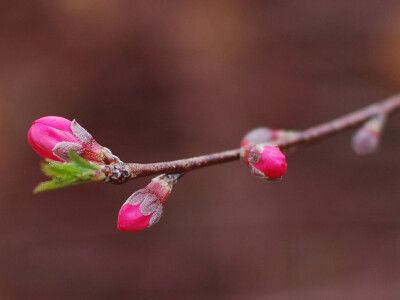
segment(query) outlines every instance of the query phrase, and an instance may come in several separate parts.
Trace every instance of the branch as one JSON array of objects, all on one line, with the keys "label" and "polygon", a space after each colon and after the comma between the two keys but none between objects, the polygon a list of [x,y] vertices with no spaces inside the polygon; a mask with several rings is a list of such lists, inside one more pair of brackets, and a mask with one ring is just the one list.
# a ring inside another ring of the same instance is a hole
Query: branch
[{"label": "branch", "polygon": [[[166,173],[186,173],[192,170],[232,161],[239,160],[241,148],[222,152],[172,161],[146,164],[132,163],[120,163],[108,165],[103,168],[103,171],[107,177],[107,181],[119,184],[135,178],[156,175]],[[296,131],[296,134],[274,141],[275,145],[284,150],[297,145],[309,143],[343,131],[361,124],[378,115],[386,116],[400,109],[400,95],[396,95],[385,100],[381,101],[328,122],[300,131]]]}]

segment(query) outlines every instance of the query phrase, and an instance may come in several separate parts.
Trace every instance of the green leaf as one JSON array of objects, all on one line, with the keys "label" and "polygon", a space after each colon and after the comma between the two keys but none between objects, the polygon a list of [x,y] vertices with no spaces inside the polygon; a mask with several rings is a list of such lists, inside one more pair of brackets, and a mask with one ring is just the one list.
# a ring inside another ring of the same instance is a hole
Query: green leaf
[{"label": "green leaf", "polygon": [[35,194],[41,192],[57,189],[75,185],[82,183],[88,182],[90,181],[77,181],[73,179],[69,180],[61,180],[63,181],[54,180],[43,182],[38,185],[33,191]]},{"label": "green leaf", "polygon": [[102,172],[100,167],[92,164],[84,159],[74,152],[70,150],[69,155],[71,162],[59,162],[47,159],[41,165],[42,172],[52,179],[41,183],[34,189],[34,193],[57,189],[69,186],[95,181],[103,181],[107,176]]},{"label": "green leaf", "polygon": [[76,153],[74,151],[70,150],[68,153],[69,157],[70,157],[71,161],[75,162],[75,164],[84,168],[95,170],[100,170],[100,168],[89,162],[80,156]]}]

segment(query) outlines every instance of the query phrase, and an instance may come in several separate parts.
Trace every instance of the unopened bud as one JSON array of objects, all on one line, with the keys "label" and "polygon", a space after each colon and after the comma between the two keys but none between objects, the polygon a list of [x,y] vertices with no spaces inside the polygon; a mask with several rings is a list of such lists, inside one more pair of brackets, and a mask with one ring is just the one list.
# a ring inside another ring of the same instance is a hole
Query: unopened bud
[{"label": "unopened bud", "polygon": [[287,169],[287,165],[285,156],[278,147],[271,144],[265,143],[267,144],[260,144],[253,146],[250,145],[242,148],[241,155],[241,160],[248,166],[249,166],[253,175],[260,177],[264,179],[277,179],[282,177],[285,173]]},{"label": "unopened bud", "polygon": [[294,130],[290,130],[280,129],[275,131],[274,140],[291,140],[297,138],[300,133],[299,132],[299,131]]},{"label": "unopened bud", "polygon": [[33,149],[41,156],[44,158],[48,158],[57,161],[66,162],[70,161],[68,154],[70,150],[72,150],[85,159],[93,163],[102,165],[119,162],[118,158],[112,154],[110,150],[98,144],[90,134],[74,120],[72,122],[69,120],[61,117],[53,116],[48,116],[35,120],[28,132],[28,140]]},{"label": "unopened bud", "polygon": [[382,130],[385,122],[385,116],[377,116],[364,123],[364,124],[354,135],[352,139],[352,147],[357,155],[363,155],[370,154],[374,152],[378,149],[379,144]]},{"label": "unopened bud", "polygon": [[240,144],[240,147],[244,147],[248,145],[254,145],[256,144],[268,142],[275,139],[276,135],[276,130],[266,127],[258,127],[248,132],[243,138]]},{"label": "unopened bud", "polygon": [[154,178],[145,188],[139,190],[132,194],[122,206],[119,212],[117,227],[121,231],[125,231],[134,232],[142,230],[151,226],[158,222],[162,215],[164,206],[173,186],[182,175],[178,173],[173,174],[164,174]]}]

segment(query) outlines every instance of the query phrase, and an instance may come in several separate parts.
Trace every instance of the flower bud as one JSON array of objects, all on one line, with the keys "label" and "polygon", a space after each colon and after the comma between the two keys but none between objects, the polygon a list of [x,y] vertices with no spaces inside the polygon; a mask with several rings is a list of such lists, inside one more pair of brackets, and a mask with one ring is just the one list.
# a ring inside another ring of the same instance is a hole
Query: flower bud
[{"label": "flower bud", "polygon": [[277,179],[282,177],[285,173],[287,169],[287,165],[285,156],[278,147],[271,144],[265,143],[267,144],[259,144],[254,146],[248,145],[250,146],[243,147],[240,155],[242,160],[246,165],[250,167],[252,174],[258,177],[265,179]]},{"label": "flower bud", "polygon": [[163,174],[155,178],[144,188],[139,190],[132,194],[122,206],[119,212],[117,227],[121,231],[136,232],[152,226],[160,220],[166,200],[171,192],[173,186],[181,176],[180,172],[175,174]]},{"label": "flower bud", "polygon": [[120,160],[112,154],[110,150],[98,144],[90,134],[74,120],[72,122],[69,120],[61,117],[53,116],[47,116],[34,121],[28,132],[28,140],[33,149],[41,156],[44,158],[48,158],[57,161],[70,161],[68,153],[71,149],[85,159],[96,164],[109,164]]},{"label": "flower bud", "polygon": [[385,121],[385,117],[381,116],[377,116],[364,123],[364,124],[354,135],[352,139],[352,147],[357,155],[363,155],[370,154],[376,151],[379,145],[381,134]]},{"label": "flower bud", "polygon": [[300,132],[295,130],[291,130],[279,129],[274,132],[274,141],[279,140],[291,140],[297,138],[300,133]]},{"label": "flower bud", "polygon": [[258,127],[248,132],[243,138],[240,144],[240,147],[244,147],[248,145],[255,145],[255,144],[268,142],[275,139],[276,137],[276,131],[270,128],[266,127]]}]

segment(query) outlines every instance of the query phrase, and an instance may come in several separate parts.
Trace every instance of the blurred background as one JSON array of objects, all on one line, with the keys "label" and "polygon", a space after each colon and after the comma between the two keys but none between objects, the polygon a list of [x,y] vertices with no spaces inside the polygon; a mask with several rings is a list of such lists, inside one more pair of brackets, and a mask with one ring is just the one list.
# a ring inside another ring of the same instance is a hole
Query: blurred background
[{"label": "blurred background", "polygon": [[297,149],[288,156],[288,171],[283,181],[265,182],[252,177],[244,164],[232,163],[195,171],[184,177],[174,189],[160,222],[150,229],[136,233],[120,233],[116,227],[119,208],[128,196],[148,183],[149,178],[139,179],[120,186],[94,183],[32,196],[34,186],[47,178],[39,170],[39,157],[28,145],[26,134],[34,119],[48,115],[58,115],[77,120],[102,144],[128,162],[151,162],[178,159],[237,147],[243,135],[252,128],[263,125],[279,128],[305,128],[336,117],[398,92],[400,88],[400,4],[398,0],[311,0],[239,1],[221,0],[175,1],[1,0],[0,8],[0,154],[4,159],[0,166],[0,300],[39,299],[394,299],[400,299],[400,188],[399,181],[400,115],[389,120],[378,154],[358,158],[350,148],[351,131]]}]

